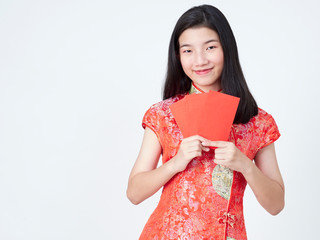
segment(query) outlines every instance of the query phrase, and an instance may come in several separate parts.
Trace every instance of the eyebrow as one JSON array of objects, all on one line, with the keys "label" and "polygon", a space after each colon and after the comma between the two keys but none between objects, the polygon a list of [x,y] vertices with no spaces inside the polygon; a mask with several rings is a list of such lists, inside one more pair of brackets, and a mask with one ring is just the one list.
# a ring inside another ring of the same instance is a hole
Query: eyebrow
[{"label": "eyebrow", "polygon": [[[218,40],[212,39],[210,40],[209,40],[205,42],[204,41],[204,45],[212,42],[220,42]],[[192,45],[190,44],[184,44],[179,47],[181,48],[185,47],[189,47]]]}]

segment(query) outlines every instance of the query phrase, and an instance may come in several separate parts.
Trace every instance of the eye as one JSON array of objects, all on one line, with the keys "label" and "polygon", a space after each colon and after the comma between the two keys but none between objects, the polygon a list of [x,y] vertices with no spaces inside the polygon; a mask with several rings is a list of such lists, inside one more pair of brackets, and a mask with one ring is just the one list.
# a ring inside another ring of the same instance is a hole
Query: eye
[{"label": "eye", "polygon": [[189,49],[185,50],[184,49],[183,53],[191,53],[191,50],[187,50]]},{"label": "eye", "polygon": [[210,46],[206,49],[208,50],[212,50],[216,48],[215,46]]}]

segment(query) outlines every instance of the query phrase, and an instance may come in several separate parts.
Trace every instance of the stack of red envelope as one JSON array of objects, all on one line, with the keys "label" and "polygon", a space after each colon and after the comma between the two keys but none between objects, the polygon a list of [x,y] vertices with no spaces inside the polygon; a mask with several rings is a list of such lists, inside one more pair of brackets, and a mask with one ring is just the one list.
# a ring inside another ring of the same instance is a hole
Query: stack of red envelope
[{"label": "stack of red envelope", "polygon": [[214,141],[227,141],[230,133],[231,128],[237,109],[240,99],[237,97],[214,91],[210,91],[207,93],[193,94],[185,96],[183,99],[175,103],[170,106],[171,111],[184,138],[186,138],[195,135],[199,135],[207,139]]}]

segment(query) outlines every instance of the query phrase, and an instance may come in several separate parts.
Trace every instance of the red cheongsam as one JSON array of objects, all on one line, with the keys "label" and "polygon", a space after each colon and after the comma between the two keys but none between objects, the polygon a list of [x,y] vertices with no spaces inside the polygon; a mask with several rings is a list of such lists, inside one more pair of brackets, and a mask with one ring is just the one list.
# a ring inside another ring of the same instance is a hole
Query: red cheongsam
[{"label": "red cheongsam", "polygon": [[[243,240],[247,240],[243,214],[243,196],[247,182],[241,173],[214,163],[214,150],[203,152],[203,155],[192,160],[184,171],[177,174],[164,185],[161,197],[158,205],[150,217],[141,234],[140,240],[212,240]],[[280,134],[272,116],[260,108],[258,114],[245,124],[233,124],[229,136],[229,141],[233,142],[238,148],[252,160],[260,149],[272,143],[279,138]],[[154,131],[162,147],[162,163],[166,162],[176,155],[183,137],[169,108],[170,105],[184,97],[184,94],[161,101],[151,106],[144,116],[142,125]]]}]

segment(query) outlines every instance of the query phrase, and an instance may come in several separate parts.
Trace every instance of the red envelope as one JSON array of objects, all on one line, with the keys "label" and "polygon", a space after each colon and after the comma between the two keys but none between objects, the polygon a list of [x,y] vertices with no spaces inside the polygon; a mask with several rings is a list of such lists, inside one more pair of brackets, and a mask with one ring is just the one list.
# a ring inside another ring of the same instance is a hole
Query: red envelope
[{"label": "red envelope", "polygon": [[175,103],[170,106],[171,111],[184,138],[186,138],[195,135],[200,135],[207,139],[214,141],[227,141],[240,99],[240,98],[214,91],[210,91],[207,93],[195,94],[187,95],[181,100]]}]

